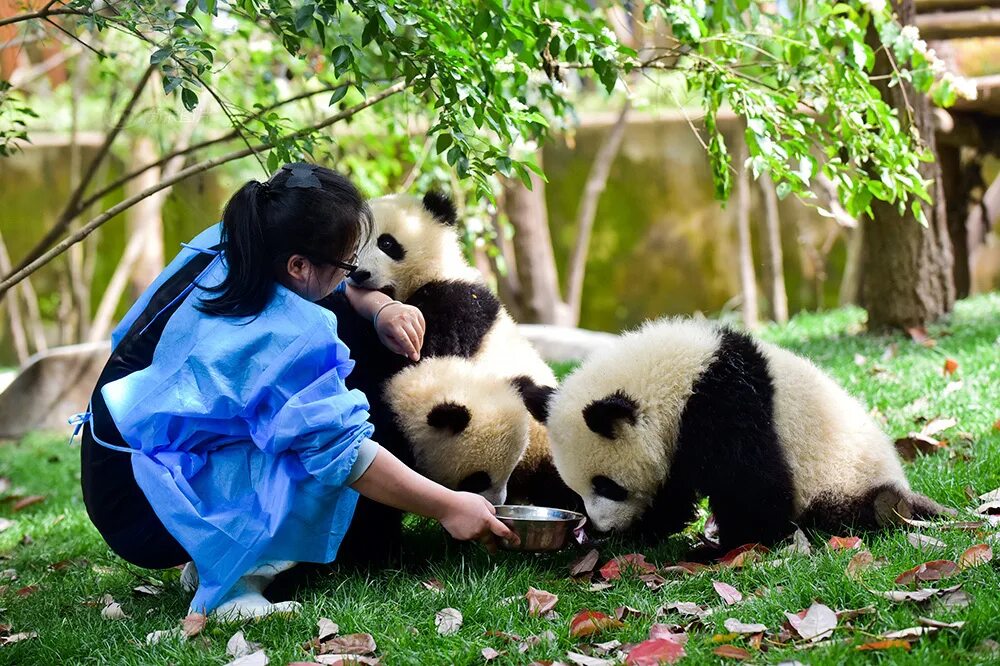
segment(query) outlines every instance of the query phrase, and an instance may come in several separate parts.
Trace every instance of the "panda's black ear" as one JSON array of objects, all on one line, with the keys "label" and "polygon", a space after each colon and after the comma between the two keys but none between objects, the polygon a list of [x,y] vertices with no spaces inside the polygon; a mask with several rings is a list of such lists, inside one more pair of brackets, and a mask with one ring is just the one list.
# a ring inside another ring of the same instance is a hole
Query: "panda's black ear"
[{"label": "panda's black ear", "polygon": [[614,439],[618,422],[625,421],[634,426],[637,420],[638,404],[635,400],[620,390],[613,393],[592,402],[583,409],[583,418],[589,429],[595,433],[609,439]]},{"label": "panda's black ear", "polygon": [[427,424],[433,428],[446,430],[450,431],[453,435],[461,433],[468,425],[471,419],[471,414],[465,406],[451,402],[445,402],[434,406],[427,415]]},{"label": "panda's black ear", "polygon": [[457,221],[457,211],[451,199],[446,195],[440,192],[432,191],[425,194],[422,201],[424,206],[438,222],[450,226],[456,225]]},{"label": "panda's black ear", "polygon": [[552,387],[537,385],[529,376],[519,376],[511,379],[511,383],[521,396],[529,412],[534,419],[542,423],[546,423],[548,418],[549,405],[556,389]]}]

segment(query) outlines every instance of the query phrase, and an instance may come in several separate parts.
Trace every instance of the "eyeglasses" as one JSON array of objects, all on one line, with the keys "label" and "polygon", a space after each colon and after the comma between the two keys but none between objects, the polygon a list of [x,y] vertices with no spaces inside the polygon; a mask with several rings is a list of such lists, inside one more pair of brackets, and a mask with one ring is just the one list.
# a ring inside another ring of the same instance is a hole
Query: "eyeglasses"
[{"label": "eyeglasses", "polygon": [[358,269],[357,261],[358,259],[358,254],[356,251],[352,256],[349,262],[334,261],[328,262],[331,264],[346,271],[348,277]]}]

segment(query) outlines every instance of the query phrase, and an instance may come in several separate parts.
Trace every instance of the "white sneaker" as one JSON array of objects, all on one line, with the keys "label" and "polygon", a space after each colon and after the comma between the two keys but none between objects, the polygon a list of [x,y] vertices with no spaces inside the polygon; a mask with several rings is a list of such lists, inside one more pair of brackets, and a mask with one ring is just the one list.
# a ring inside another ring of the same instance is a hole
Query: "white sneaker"
[{"label": "white sneaker", "polygon": [[199,585],[199,577],[197,569],[193,561],[185,564],[180,577],[180,583],[183,590],[190,593],[194,593],[197,589]]}]

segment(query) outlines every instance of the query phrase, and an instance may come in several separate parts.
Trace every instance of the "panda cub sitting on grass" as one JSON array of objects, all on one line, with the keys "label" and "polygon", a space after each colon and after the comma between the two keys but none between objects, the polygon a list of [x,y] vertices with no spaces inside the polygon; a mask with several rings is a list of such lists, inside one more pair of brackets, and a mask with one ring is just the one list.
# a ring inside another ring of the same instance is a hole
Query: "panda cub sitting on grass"
[{"label": "panda cub sitting on grass", "polygon": [[587,359],[553,394],[544,397],[555,463],[564,481],[584,499],[591,525],[600,531],[632,529],[657,540],[682,529],[693,517],[698,497],[707,497],[718,525],[722,549],[749,543],[774,544],[800,526],[832,531],[849,524],[862,529],[884,527],[906,517],[929,517],[950,511],[911,490],[893,445],[861,404],[806,359],[732,329],[702,321],[667,318],[621,336],[617,343]]}]

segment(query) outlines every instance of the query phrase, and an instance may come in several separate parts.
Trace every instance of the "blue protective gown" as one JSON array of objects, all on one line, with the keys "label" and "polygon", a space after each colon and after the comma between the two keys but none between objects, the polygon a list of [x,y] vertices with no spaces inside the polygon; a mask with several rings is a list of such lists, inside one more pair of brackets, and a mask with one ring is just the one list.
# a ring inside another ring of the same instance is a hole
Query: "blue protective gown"
[{"label": "blue protective gown", "polygon": [[[275,561],[332,562],[354,512],[358,494],[345,484],[363,441],[372,434],[364,394],[346,388],[344,380],[353,366],[347,347],[337,338],[335,316],[278,284],[272,300],[258,317],[239,319],[207,315],[194,308],[203,292],[195,286],[166,324],[149,367],[106,385],[102,393],[113,420],[134,454],[132,460],[135,477],[163,525],[188,552],[197,566],[201,582],[190,607],[203,612],[214,610],[241,576],[262,563]],[[136,304],[112,334],[112,346],[117,346],[159,285],[194,256],[195,249],[184,249]],[[196,282],[215,286],[224,278],[226,269],[224,256],[208,266]],[[209,248],[219,242],[220,227],[216,224],[191,241],[192,247]]]}]

